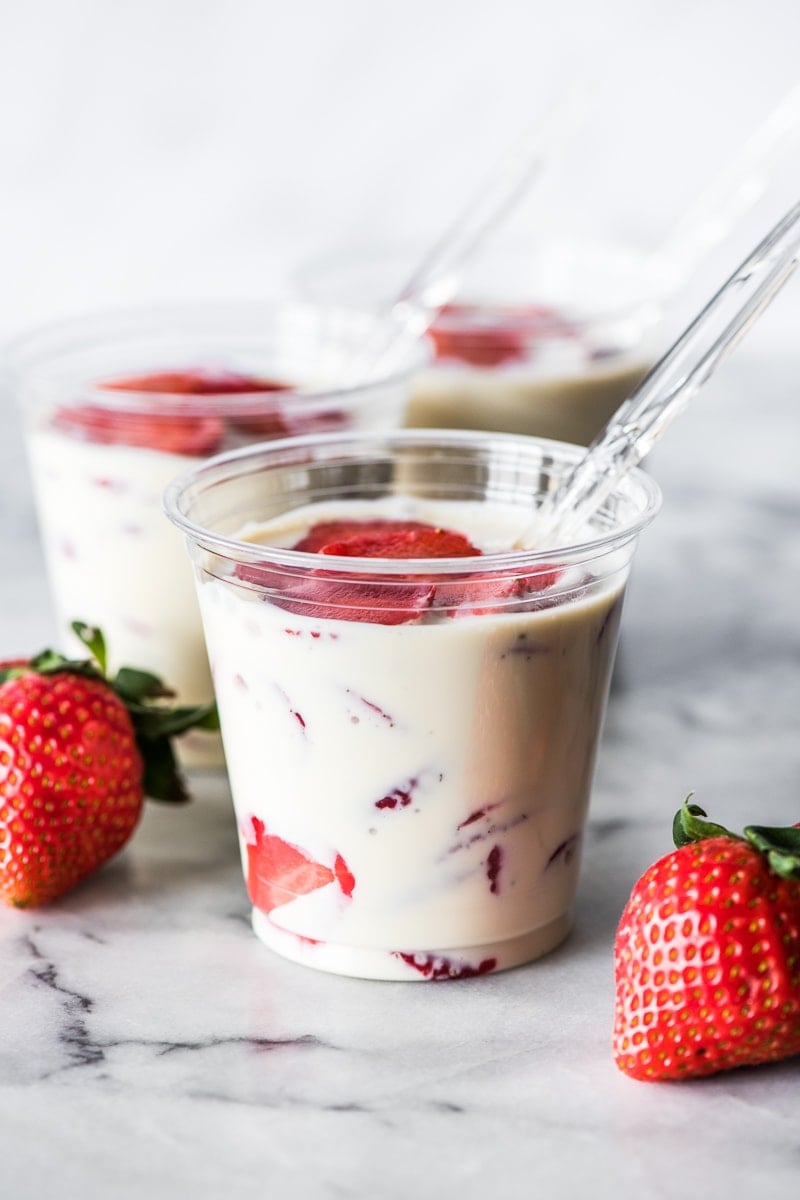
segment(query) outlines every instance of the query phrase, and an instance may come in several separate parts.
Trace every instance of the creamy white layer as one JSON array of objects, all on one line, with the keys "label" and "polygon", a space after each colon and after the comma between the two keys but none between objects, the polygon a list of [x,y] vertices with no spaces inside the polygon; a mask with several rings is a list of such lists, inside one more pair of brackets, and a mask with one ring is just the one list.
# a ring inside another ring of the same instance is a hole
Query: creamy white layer
[{"label": "creamy white layer", "polygon": [[66,633],[71,620],[79,618],[101,626],[106,636],[113,664],[131,663],[162,675],[188,703],[210,700],[212,689],[191,571],[181,535],[162,512],[161,497],[168,482],[197,459],[148,449],[91,443],[44,430],[31,433],[29,446],[46,559],[59,620]]}]

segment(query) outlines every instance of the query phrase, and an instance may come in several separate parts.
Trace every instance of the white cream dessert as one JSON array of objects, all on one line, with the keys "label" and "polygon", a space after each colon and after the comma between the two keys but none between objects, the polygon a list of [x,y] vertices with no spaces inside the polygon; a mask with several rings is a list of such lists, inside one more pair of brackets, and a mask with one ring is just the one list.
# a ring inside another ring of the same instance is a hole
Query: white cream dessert
[{"label": "white cream dessert", "polygon": [[[414,378],[405,422],[406,427],[498,431],[588,445],[655,362],[666,280],[656,256],[641,247],[550,229],[519,229],[499,236],[490,247],[465,261],[457,290],[427,330],[432,360],[422,365]],[[297,275],[301,292],[314,298],[387,310],[404,294],[420,260],[419,246],[356,246],[306,265]]]},{"label": "white cream dessert", "polygon": [[[82,649],[70,631],[72,620],[82,619],[103,629],[114,668],[130,663],[159,675],[186,705],[210,702],[213,691],[191,572],[177,532],[164,517],[161,500],[168,482],[207,454],[245,436],[248,430],[219,417],[211,404],[204,412],[203,399],[285,391],[285,385],[224,371],[191,370],[163,372],[104,382],[105,391],[56,408],[28,432],[28,447],[44,549],[57,618],[65,644],[76,653]],[[182,738],[177,748],[187,766],[218,766],[224,761],[218,735],[192,731]],[[273,412],[261,421],[260,432],[284,432]],[[197,396],[196,409],[170,408],[170,396],[185,401]],[[156,394],[161,400],[150,408],[141,408],[141,397]],[[124,397],[132,391],[137,397],[128,407]]]},{"label": "white cream dessert", "polygon": [[[219,709],[255,931],[284,956],[324,969],[363,977],[418,980],[463,977],[495,971],[538,957],[565,938],[576,884],[587,805],[616,639],[629,556],[623,553],[601,580],[585,567],[552,565],[498,570],[491,558],[512,546],[530,521],[526,508],[489,502],[435,501],[389,496],[371,501],[333,501],[307,506],[235,535],[251,544],[314,550],[313,569],[282,566],[272,556],[236,567],[212,556],[197,573],[198,592]],[[463,571],[394,563],[361,581],[348,571],[347,558],[406,558],[465,557]]]}]

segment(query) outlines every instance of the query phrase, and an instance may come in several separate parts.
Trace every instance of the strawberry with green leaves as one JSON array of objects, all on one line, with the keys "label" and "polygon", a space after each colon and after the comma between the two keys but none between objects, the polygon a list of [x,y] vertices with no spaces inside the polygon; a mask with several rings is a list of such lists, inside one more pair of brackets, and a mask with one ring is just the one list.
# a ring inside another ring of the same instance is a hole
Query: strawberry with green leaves
[{"label": "strawberry with green leaves", "polygon": [[178,803],[188,798],[173,752],[172,738],[191,728],[218,729],[216,706],[172,707],[165,702],[172,693],[151,673],[123,666],[112,679],[107,677],[105,642],[97,629],[76,621],[72,627],[93,657],[74,661],[48,650],[29,661],[0,665],[0,900],[20,908],[44,905],[68,890],[110,858],[127,842],[137,825],[145,796]]},{"label": "strawberry with green leaves", "polygon": [[614,952],[616,999],[613,1052],[617,1064],[624,1073],[641,1080],[674,1080],[709,1075],[729,1068],[770,1062],[800,1053],[800,828],[746,827],[741,837],[705,819],[703,809],[686,801],[676,816],[673,831],[677,848],[650,867],[635,885],[618,927]]}]

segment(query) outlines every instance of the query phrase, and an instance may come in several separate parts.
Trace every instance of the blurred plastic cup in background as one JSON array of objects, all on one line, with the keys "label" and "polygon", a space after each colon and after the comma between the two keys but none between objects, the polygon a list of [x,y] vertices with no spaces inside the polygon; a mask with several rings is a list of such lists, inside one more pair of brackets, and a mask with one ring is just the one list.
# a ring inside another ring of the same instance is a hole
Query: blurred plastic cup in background
[{"label": "blurred plastic cup in background", "polygon": [[[662,313],[657,298],[664,287],[650,257],[614,242],[556,239],[503,251],[489,248],[470,265],[455,300],[444,308],[429,331],[433,359],[414,378],[406,425],[419,427],[484,429],[545,437],[587,445],[652,366],[656,331]],[[316,302],[339,303],[380,310],[399,292],[414,261],[413,255],[374,250],[334,256],[305,265],[297,274],[297,291]]]},{"label": "blurred plastic cup in background", "polygon": [[[579,448],[543,440],[475,432],[402,430],[289,439],[214,458],[172,482],[165,495],[166,512],[184,534],[192,560],[214,677],[254,929],[263,942],[290,959],[333,972],[377,979],[429,980],[480,975],[538,958],[566,937],[578,876],[583,834],[628,573],[639,533],[659,509],[659,488],[639,470],[621,483],[576,545],[539,552],[512,548],[531,523],[536,506],[581,454]],[[438,544],[444,537],[448,556],[409,558],[397,546]],[[395,556],[357,557],[375,538]]]},{"label": "blurred plastic cup in background", "polygon": [[[306,304],[199,305],[115,313],[69,321],[36,331],[16,341],[6,354],[10,385],[21,408],[54,606],[65,649],[83,651],[70,634],[70,621],[80,619],[103,628],[113,665],[130,664],[156,672],[190,705],[211,699],[212,687],[191,572],[177,532],[164,515],[161,501],[165,486],[174,477],[210,454],[268,438],[327,430],[368,430],[401,424],[408,398],[410,377],[426,361],[426,345],[407,335],[399,336],[391,372],[345,387],[337,382],[365,338],[375,334],[375,316]],[[223,760],[218,736],[197,732],[180,739],[186,765],[219,765]]]}]

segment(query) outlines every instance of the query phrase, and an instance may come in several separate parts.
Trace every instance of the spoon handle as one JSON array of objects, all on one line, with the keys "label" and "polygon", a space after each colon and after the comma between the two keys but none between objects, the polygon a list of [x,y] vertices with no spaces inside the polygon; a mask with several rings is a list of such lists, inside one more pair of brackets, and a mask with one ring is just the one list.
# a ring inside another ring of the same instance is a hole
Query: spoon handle
[{"label": "spoon handle", "polygon": [[439,310],[456,292],[464,268],[480,245],[518,203],[579,120],[586,99],[583,89],[576,88],[543,121],[530,128],[516,144],[511,147],[418,265],[392,302],[392,312],[417,333],[423,332]]},{"label": "spoon handle", "polygon": [[609,496],[626,472],[643,460],[675,418],[731,352],[789,278],[800,254],[800,203],[796,204],[738,267],[590,445],[585,456],[544,501],[530,534],[535,544],[566,545]]}]

